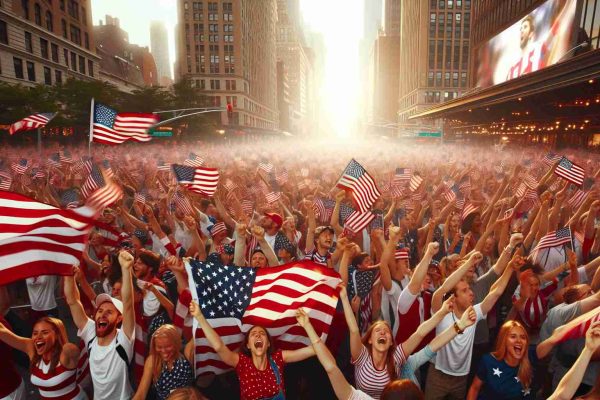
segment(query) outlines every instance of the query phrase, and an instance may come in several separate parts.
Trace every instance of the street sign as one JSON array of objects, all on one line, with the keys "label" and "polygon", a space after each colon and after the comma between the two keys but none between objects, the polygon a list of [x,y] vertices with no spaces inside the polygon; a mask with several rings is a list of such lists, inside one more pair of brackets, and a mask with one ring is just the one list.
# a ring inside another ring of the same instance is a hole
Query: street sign
[{"label": "street sign", "polygon": [[442,132],[436,131],[438,132],[418,132],[418,137],[426,137],[441,138],[442,136]]},{"label": "street sign", "polygon": [[150,136],[155,137],[172,137],[173,133],[172,128],[168,127],[159,127],[155,129],[150,129],[149,132]]}]

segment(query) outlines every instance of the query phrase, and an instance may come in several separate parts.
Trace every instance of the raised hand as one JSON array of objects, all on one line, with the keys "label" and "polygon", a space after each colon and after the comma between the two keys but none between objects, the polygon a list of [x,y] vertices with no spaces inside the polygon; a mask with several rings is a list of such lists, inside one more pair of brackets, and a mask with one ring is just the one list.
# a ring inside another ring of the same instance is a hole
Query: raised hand
[{"label": "raised hand", "polygon": [[516,232],[518,233],[513,233],[510,238],[510,242],[509,242],[511,247],[514,248],[523,242],[524,238],[522,234],[523,233]]},{"label": "raised hand", "polygon": [[473,306],[469,306],[465,311],[461,317],[460,320],[460,324],[462,328],[463,329],[467,327],[471,326],[475,324],[477,320],[477,316]]},{"label": "raised hand", "polygon": [[569,267],[574,268],[578,265],[577,257],[576,253],[569,249],[567,249],[567,258],[569,266]]},{"label": "raised hand", "polygon": [[260,241],[264,239],[265,232],[264,228],[261,227],[257,225],[256,225],[251,228],[251,232],[256,238],[256,239]]},{"label": "raised hand", "polygon": [[296,321],[297,319],[299,325],[304,328],[310,323],[309,315],[305,312],[303,308],[299,308],[296,312]]},{"label": "raised hand", "polygon": [[440,310],[444,313],[442,314],[446,314],[452,311],[453,310],[454,302],[454,295],[451,295],[449,298],[444,301]]},{"label": "raised hand", "polygon": [[596,322],[592,325],[591,325],[586,334],[585,346],[589,350],[593,352],[600,347],[600,322]]},{"label": "raised hand", "polygon": [[483,255],[478,251],[474,251],[470,256],[468,261],[473,262],[471,263],[475,264],[479,262],[483,259]]},{"label": "raised hand", "polygon": [[174,273],[185,273],[185,268],[182,260],[179,258],[175,256],[170,256],[166,259],[165,264],[165,266]]},{"label": "raised hand", "polygon": [[118,260],[122,268],[130,269],[133,266],[134,258],[129,252],[123,250],[119,253]]},{"label": "raised hand", "polygon": [[247,229],[247,225],[245,224],[236,224],[236,228],[235,226],[236,232],[238,237],[242,237],[242,238],[246,236]]},{"label": "raised hand", "polygon": [[196,302],[195,301],[191,301],[189,308],[190,315],[191,315],[195,318],[197,318],[201,316],[202,314],[200,308]]},{"label": "raised hand", "polygon": [[436,255],[439,250],[439,243],[437,242],[430,242],[427,247],[426,254],[430,256]]}]

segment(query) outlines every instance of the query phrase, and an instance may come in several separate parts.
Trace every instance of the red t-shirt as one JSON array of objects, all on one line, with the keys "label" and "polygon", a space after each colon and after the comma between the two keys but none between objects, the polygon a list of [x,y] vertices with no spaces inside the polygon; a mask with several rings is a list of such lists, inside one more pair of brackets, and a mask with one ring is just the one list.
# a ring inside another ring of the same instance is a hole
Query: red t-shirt
[{"label": "red t-shirt", "polygon": [[[412,305],[406,314],[398,314],[398,331],[395,338],[395,343],[400,344],[407,340],[418,328],[423,322],[431,318],[431,306],[432,294],[427,291],[421,291],[421,299],[417,298]],[[427,345],[435,336],[435,330],[432,330],[429,334],[425,336],[413,353],[417,352]],[[422,299],[423,304],[420,304]],[[411,354],[407,354],[408,357]]]},{"label": "red t-shirt", "polygon": [[236,371],[240,382],[241,399],[246,400],[255,400],[267,398],[275,396],[281,388],[285,393],[283,376],[284,364],[281,349],[270,355],[278,368],[280,379],[280,386],[278,386],[275,374],[267,360],[267,368],[262,371],[257,369],[252,362],[252,358],[247,356],[242,353],[239,354],[239,361],[236,367]]},{"label": "red t-shirt", "polygon": [[[21,377],[14,367],[13,361],[12,348],[0,340],[0,360],[3,360],[0,363],[0,398],[4,398],[16,390],[21,383]],[[12,329],[8,322],[0,315],[0,322],[8,329],[12,331]]]}]

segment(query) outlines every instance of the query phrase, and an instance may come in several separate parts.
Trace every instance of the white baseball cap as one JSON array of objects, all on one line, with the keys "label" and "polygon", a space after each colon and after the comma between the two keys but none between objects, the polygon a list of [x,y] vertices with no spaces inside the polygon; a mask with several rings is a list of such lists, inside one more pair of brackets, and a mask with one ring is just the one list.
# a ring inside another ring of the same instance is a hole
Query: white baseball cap
[{"label": "white baseball cap", "polygon": [[120,300],[113,297],[105,293],[102,293],[97,296],[95,300],[96,309],[97,308],[102,304],[106,302],[111,302],[115,307],[122,315],[123,311],[123,304]]}]

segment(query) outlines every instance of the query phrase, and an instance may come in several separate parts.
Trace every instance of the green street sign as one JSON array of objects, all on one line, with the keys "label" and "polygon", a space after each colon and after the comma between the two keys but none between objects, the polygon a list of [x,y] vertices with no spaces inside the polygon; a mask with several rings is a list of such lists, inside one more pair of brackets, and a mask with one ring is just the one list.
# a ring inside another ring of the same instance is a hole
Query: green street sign
[{"label": "green street sign", "polygon": [[441,138],[442,136],[442,132],[419,132],[418,135],[418,137],[426,137]]},{"label": "green street sign", "polygon": [[173,131],[171,130],[156,130],[150,129],[149,132],[150,136],[155,137],[172,137],[173,135]]}]

